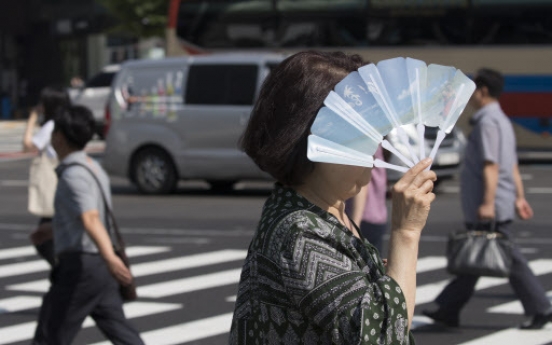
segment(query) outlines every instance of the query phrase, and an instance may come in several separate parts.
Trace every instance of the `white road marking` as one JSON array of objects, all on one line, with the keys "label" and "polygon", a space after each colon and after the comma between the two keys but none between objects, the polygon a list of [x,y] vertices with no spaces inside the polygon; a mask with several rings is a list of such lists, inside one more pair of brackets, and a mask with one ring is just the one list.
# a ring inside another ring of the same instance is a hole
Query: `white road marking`
[{"label": "white road marking", "polygon": [[[233,313],[228,313],[220,315],[163,328],[141,333],[141,337],[147,345],[172,345],[181,344],[222,334],[228,333],[230,329]],[[111,342],[99,342],[91,345],[109,345]]]},{"label": "white road marking", "polygon": [[[514,301],[498,305],[487,309],[487,312],[493,313],[512,314],[520,314],[520,315],[524,314],[523,306],[519,300]],[[552,291],[548,291],[547,294],[548,299],[552,301]]]},{"label": "white road marking", "polygon": [[[149,302],[133,302],[122,305],[126,316],[129,319],[161,313],[172,310],[178,309],[184,306],[181,304]],[[0,328],[0,345],[23,341],[30,339],[33,337],[37,323],[36,321],[32,321],[11,326]],[[93,321],[87,319],[83,325],[84,328],[95,326],[94,325]]]},{"label": "white road marking", "polygon": [[416,268],[417,273],[421,273],[434,270],[446,268],[447,262],[447,261],[446,257],[429,256],[427,257],[419,258],[417,264],[417,270]]},{"label": "white road marking", "polygon": [[[156,274],[193,268],[233,261],[242,260],[246,258],[247,250],[222,250],[168,259],[132,265],[131,270],[135,277],[139,277]],[[22,291],[31,292],[47,292],[51,283],[46,279],[33,281],[19,284],[10,285],[5,288],[8,290]],[[135,252],[128,250],[129,255]]]},{"label": "white road marking", "polygon": [[[41,259],[42,260],[37,260],[18,263],[10,264],[0,265],[0,277],[7,277],[27,274],[39,272],[49,270],[50,266],[45,260]],[[136,246],[127,248],[126,252],[129,257],[135,257],[154,254],[169,251],[171,247],[165,247]]]},{"label": "white road marking", "polygon": [[[416,305],[431,302],[432,302],[447,284],[451,280],[445,280],[437,282],[423,285],[416,288]],[[529,264],[535,275],[540,275],[552,273],[552,259],[540,259],[529,262]],[[475,289],[479,290],[497,286],[508,283],[508,278],[481,277],[477,283]]]},{"label": "white road marking", "polygon": [[6,249],[4,249],[0,250],[0,260],[5,259],[18,258],[26,256],[36,255],[37,253],[35,248],[31,246],[23,246],[21,247],[17,247]]},{"label": "white road marking", "polygon": [[214,273],[191,277],[159,283],[152,284],[138,287],[137,292],[140,297],[159,298],[200,290],[227,285],[238,283],[241,275],[241,268],[229,270]]},{"label": "white road marking", "polygon": [[0,300],[0,314],[16,312],[28,309],[32,309],[40,307],[42,302],[42,298],[34,296],[17,296]]},{"label": "white road marking", "polygon": [[511,328],[501,331],[493,333],[487,336],[480,337],[471,341],[462,343],[459,345],[497,345],[512,344],[535,345],[544,345],[552,342],[552,324],[549,324],[540,330],[522,330],[515,328]]}]

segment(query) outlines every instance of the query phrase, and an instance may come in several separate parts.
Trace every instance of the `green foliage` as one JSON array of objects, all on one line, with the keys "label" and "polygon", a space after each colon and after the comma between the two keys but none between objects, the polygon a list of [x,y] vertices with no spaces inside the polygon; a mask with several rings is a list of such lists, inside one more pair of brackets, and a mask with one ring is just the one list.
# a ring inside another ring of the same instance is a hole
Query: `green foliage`
[{"label": "green foliage", "polygon": [[164,31],[167,21],[169,0],[95,0],[101,5],[105,7],[118,22],[118,25],[112,29],[115,32],[129,34],[139,37],[164,36]]}]

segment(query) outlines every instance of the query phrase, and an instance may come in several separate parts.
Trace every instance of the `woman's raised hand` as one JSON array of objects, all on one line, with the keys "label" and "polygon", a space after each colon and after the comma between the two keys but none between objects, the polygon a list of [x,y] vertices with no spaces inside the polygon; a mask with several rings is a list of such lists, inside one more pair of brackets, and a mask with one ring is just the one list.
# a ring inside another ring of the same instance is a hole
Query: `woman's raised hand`
[{"label": "woman's raised hand", "polygon": [[431,165],[431,159],[426,158],[407,171],[403,177],[397,182],[393,188],[392,199],[392,212],[391,227],[392,231],[398,230],[411,232],[411,234],[420,233],[424,227],[428,216],[431,204],[435,198],[435,194],[432,193],[433,187],[433,183],[437,178],[435,172],[425,169]]}]

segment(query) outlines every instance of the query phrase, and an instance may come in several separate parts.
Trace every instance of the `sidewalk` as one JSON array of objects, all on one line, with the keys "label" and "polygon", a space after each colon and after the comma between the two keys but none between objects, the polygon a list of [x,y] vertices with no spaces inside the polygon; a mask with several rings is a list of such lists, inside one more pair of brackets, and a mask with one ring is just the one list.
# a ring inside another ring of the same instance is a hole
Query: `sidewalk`
[{"label": "sidewalk", "polygon": [[26,122],[26,120],[0,120],[0,130],[5,129],[24,129]]},{"label": "sidewalk", "polygon": [[[0,160],[11,160],[24,159],[35,156],[36,153],[30,153],[22,152],[22,141],[26,125],[26,120],[0,120]],[[105,142],[97,139],[90,141],[85,150],[90,153],[102,153],[105,149]]]}]

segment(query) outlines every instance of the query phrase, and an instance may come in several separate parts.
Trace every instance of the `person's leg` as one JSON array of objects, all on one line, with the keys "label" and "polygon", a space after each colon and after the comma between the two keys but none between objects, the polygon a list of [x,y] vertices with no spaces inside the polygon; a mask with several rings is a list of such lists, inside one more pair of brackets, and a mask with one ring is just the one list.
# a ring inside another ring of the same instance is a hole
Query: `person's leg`
[{"label": "person's leg", "polygon": [[70,345],[80,329],[85,318],[91,311],[97,303],[99,299],[94,291],[98,289],[92,280],[87,279],[87,275],[83,273],[83,263],[78,254],[67,257],[63,257],[55,268],[52,276],[53,281],[49,291],[44,297],[43,302],[39,315],[39,319],[32,345]]},{"label": "person's leg", "polygon": [[377,249],[381,255],[383,251],[383,237],[385,233],[387,228],[387,224],[376,224],[362,221],[360,227],[361,232],[364,237]]},{"label": "person's leg", "polygon": [[459,327],[459,317],[461,310],[473,295],[475,286],[479,277],[470,275],[461,275],[452,280],[443,290],[436,299],[435,302],[439,307],[435,310],[424,310],[423,314],[435,320],[448,326],[455,327]]},{"label": "person's leg", "polygon": [[[443,290],[438,296],[434,302],[438,305],[438,309],[434,311],[425,310],[423,313],[428,316],[449,326],[459,326],[459,315],[462,308],[466,305],[473,295],[479,276],[471,275],[459,275],[454,278]],[[466,224],[466,229],[473,229],[473,224]]]},{"label": "person's leg", "polygon": [[91,316],[102,333],[115,345],[140,345],[144,344],[137,331],[125,317],[123,309],[123,302],[118,289],[118,283],[110,275],[105,264],[102,264],[102,280],[106,281],[100,301],[91,314]]},{"label": "person's leg", "polygon": [[[512,251],[512,265],[509,280],[510,284],[516,295],[523,305],[524,311],[526,316],[546,315],[548,314],[552,316],[552,306],[542,285],[529,266],[527,260],[520,251],[518,246],[514,244]],[[510,238],[510,230],[511,222],[497,224],[497,230]],[[548,321],[543,320],[541,327]]]}]

